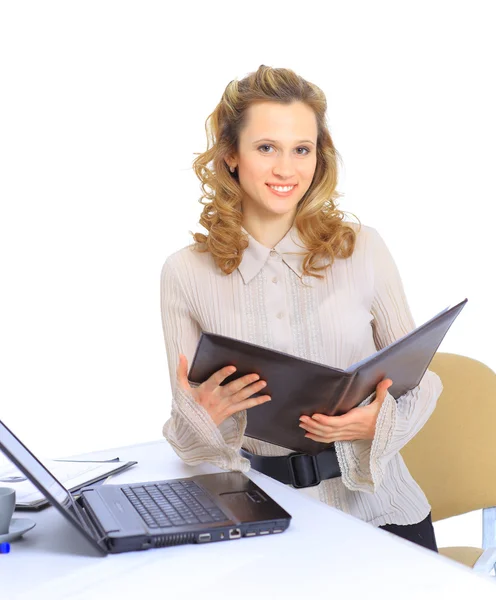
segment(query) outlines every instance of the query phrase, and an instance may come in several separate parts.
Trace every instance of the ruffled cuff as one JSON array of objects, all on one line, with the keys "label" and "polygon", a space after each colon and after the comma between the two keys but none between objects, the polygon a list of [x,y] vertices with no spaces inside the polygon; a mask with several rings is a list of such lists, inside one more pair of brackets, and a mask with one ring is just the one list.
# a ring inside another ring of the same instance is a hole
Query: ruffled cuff
[{"label": "ruffled cuff", "polygon": [[212,446],[221,449],[226,445],[220,431],[211,418],[208,412],[199,404],[194,399],[191,395],[179,386],[177,386],[175,396],[176,402],[175,408],[178,414],[186,420],[190,424],[191,428],[196,434],[199,439]]},{"label": "ruffled cuff", "polygon": [[171,417],[163,427],[163,434],[180,457],[188,464],[199,464],[203,462],[210,462],[224,469],[247,472],[250,467],[250,462],[239,454],[239,450],[246,422],[246,412],[236,414],[239,416],[231,416],[217,427],[207,411],[195,401],[191,394],[187,392],[177,385],[176,389],[174,406]]},{"label": "ruffled cuff", "polygon": [[[375,493],[382,481],[387,462],[390,457],[386,458],[386,450],[395,430],[397,403],[393,396],[388,391],[378,415],[374,439],[370,440],[339,441],[335,442],[336,452],[342,475],[343,484],[350,490],[371,493]],[[366,406],[375,399],[376,393],[375,391],[357,406]]]},{"label": "ruffled cuff", "polygon": [[243,437],[247,422],[246,410],[235,413],[234,414],[221,423],[218,427],[225,443],[229,446],[237,450],[241,447]]}]

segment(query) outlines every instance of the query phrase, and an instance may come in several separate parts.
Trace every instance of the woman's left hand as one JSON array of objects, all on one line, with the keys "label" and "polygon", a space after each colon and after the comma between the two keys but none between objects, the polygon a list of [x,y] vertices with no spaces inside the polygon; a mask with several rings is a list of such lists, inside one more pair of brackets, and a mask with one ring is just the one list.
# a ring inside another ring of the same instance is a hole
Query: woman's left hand
[{"label": "woman's left hand", "polygon": [[305,437],[318,442],[327,443],[338,441],[369,440],[374,438],[378,414],[387,395],[387,390],[393,383],[391,379],[383,379],[376,387],[376,398],[368,405],[354,408],[341,416],[328,416],[320,414],[315,414],[311,417],[301,416],[299,426],[307,431]]}]

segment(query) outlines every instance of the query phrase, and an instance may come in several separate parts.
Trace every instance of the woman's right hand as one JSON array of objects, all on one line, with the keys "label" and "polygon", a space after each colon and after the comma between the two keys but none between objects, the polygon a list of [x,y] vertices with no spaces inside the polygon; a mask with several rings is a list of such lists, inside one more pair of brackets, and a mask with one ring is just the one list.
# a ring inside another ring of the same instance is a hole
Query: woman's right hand
[{"label": "woman's right hand", "polygon": [[248,398],[252,395],[265,387],[266,382],[260,381],[258,374],[249,374],[232,381],[224,386],[220,385],[227,377],[236,371],[235,366],[226,366],[213,374],[197,388],[191,388],[187,377],[188,367],[186,355],[180,354],[177,370],[177,378],[182,389],[191,394],[196,402],[205,408],[214,422],[218,426],[227,418],[235,413],[261,404],[271,400],[270,396],[266,395]]}]

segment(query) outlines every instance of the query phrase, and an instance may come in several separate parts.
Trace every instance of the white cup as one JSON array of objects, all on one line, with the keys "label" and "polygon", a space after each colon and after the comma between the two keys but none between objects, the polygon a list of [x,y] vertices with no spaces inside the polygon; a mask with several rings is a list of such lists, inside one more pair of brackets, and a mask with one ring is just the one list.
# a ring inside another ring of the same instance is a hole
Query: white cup
[{"label": "white cup", "polygon": [[0,535],[6,534],[8,533],[13,513],[15,509],[15,491],[13,488],[5,487],[0,487]]}]

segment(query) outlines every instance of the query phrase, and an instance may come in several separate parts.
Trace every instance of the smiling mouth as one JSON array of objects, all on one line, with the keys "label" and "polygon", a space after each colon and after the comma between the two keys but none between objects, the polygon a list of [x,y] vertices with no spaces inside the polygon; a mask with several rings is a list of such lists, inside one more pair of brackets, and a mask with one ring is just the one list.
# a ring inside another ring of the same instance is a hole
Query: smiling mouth
[{"label": "smiling mouth", "polygon": [[291,194],[297,186],[297,184],[296,184],[289,186],[273,186],[269,184],[266,184],[269,189],[275,194],[281,196],[287,196]]}]

